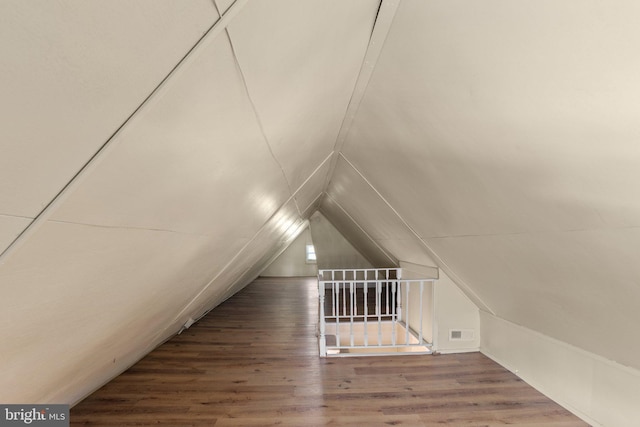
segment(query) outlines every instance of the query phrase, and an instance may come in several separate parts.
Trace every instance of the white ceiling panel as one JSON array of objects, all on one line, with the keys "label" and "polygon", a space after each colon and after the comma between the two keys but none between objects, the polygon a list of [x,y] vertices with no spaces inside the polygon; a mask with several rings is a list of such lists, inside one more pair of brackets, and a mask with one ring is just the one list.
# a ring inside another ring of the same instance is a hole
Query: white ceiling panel
[{"label": "white ceiling panel", "polygon": [[0,215],[0,253],[2,253],[13,241],[29,224],[32,220],[28,218]]},{"label": "white ceiling panel", "polygon": [[266,135],[274,154],[282,165],[292,189],[296,189],[332,151],[367,48],[379,2],[375,0],[308,0],[251,1],[234,20],[228,28],[237,58]]},{"label": "white ceiling panel", "polygon": [[226,38],[219,37],[179,74],[173,77],[162,94],[149,103],[118,137],[117,145],[56,211],[52,218],[58,221],[85,223],[119,227],[147,228],[213,236],[222,249],[240,235],[249,240],[290,195],[280,169],[271,157],[245,93]]},{"label": "white ceiling panel", "polygon": [[[415,236],[398,216],[371,186],[367,182],[344,158],[340,157],[337,163],[336,168],[327,189],[328,195],[334,199],[353,217],[355,221],[369,233],[373,239],[399,238],[404,239],[415,238]],[[395,175],[387,172],[384,174]]]},{"label": "white ceiling panel", "polygon": [[0,213],[24,216],[36,216],[130,115],[216,20],[218,16],[211,2],[207,0],[177,2],[172,0],[110,1],[64,1],[60,2],[8,0],[0,2],[0,48],[3,56],[0,66],[0,114],[3,118],[0,164]]},{"label": "white ceiling panel", "polygon": [[325,197],[320,206],[320,211],[329,222],[341,233],[343,237],[375,267],[392,267],[397,266],[398,261],[391,253],[386,251],[363,230],[331,197]]},{"label": "white ceiling panel", "polygon": [[128,366],[121,361],[146,349],[155,334],[173,320],[177,308],[184,307],[191,297],[212,275],[218,263],[227,262],[219,252],[211,252],[211,238],[180,233],[53,223],[46,223],[3,265],[0,274],[2,309],[0,313],[0,341],[13,343],[0,351],[3,362],[0,366],[0,401],[9,403],[30,402],[73,402]]},{"label": "white ceiling panel", "polygon": [[[402,220],[351,165],[344,158],[340,157],[336,165],[335,171],[327,190],[328,195],[338,203],[352,218],[376,243],[397,260],[406,261],[429,266],[435,265],[429,251],[420,240]],[[326,214],[332,221],[334,216]]]},{"label": "white ceiling panel", "polygon": [[630,2],[620,2],[625,6],[604,12],[593,3],[527,1],[515,3],[499,0],[476,3],[403,0],[345,147],[345,154],[423,237],[477,234],[491,234],[600,227],[615,223],[637,223],[640,216],[640,187],[628,185],[640,178],[637,166],[640,156],[637,140],[640,135],[635,101],[640,97],[640,59],[634,53],[640,45],[635,24],[638,6]]}]

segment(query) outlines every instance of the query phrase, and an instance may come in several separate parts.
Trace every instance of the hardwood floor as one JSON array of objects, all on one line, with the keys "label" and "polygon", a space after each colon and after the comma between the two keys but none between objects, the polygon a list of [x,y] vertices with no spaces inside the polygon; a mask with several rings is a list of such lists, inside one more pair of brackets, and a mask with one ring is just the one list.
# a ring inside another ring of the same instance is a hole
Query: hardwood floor
[{"label": "hardwood floor", "polygon": [[319,359],[316,336],[317,318],[317,294],[315,281],[300,279],[258,279],[182,334],[175,337],[154,351],[126,372],[71,409],[71,425],[104,425],[239,426],[384,426],[393,425],[412,426],[447,425],[488,426],[511,424],[532,426],[586,426],[583,422],[527,385],[514,375],[479,353],[431,356],[356,357]]}]

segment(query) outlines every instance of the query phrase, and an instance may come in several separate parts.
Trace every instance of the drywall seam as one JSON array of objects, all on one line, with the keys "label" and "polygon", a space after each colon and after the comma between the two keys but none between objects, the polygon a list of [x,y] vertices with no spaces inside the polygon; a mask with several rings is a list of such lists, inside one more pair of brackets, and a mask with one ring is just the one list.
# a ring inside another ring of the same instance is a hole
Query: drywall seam
[{"label": "drywall seam", "polygon": [[458,276],[452,270],[431,248],[386,199],[371,183],[345,156],[342,152],[340,155],[345,161],[364,181],[394,213],[407,228],[418,240],[422,244],[436,264],[462,289],[465,294],[473,296],[472,301],[482,310],[495,314],[469,286]]},{"label": "drywall seam", "polygon": [[135,122],[140,112],[145,110],[152,102],[166,91],[171,81],[196,59],[199,53],[209,46],[226,27],[248,0],[236,0],[229,8],[202,36],[168,73],[141,103],[73,176],[31,222],[10,244],[0,255],[0,265],[4,264],[11,255],[50,217],[57,208],[101,162],[118,144],[120,140],[118,137],[129,124]]},{"label": "drywall seam", "polygon": [[[273,151],[265,131],[257,109],[249,90],[246,79],[239,62],[234,45],[229,32],[227,28],[225,28],[225,33],[231,49],[235,65],[242,81],[245,92],[250,104],[260,131],[270,153],[276,164],[277,164],[281,171],[288,188],[290,196],[294,194],[293,193],[291,185],[284,169],[281,163]],[[301,212],[296,200],[293,201],[300,216]]]},{"label": "drywall seam", "polygon": [[598,227],[559,229],[557,230],[553,229],[535,230],[518,232],[498,233],[463,234],[456,234],[441,236],[429,236],[424,238],[431,240],[442,239],[468,238],[481,237],[504,236],[513,236],[532,235],[541,234],[564,233],[576,233],[587,232],[597,230],[629,230],[640,229],[640,225],[624,225],[620,226]]},{"label": "drywall seam", "polygon": [[[385,250],[372,238],[344,208],[330,195],[326,192],[326,197],[332,200],[338,207],[360,230],[380,251],[386,256],[393,265],[398,265],[398,261]],[[327,215],[324,216],[328,219]],[[375,264],[370,260],[368,261]]]},{"label": "drywall seam", "polygon": [[51,219],[47,221],[50,223],[67,224],[106,229],[130,230],[135,231],[147,231],[167,233],[171,233],[183,235],[198,236],[209,236],[205,233],[193,233],[175,230],[168,229],[154,228],[145,227],[125,226],[109,225],[97,224],[74,221],[56,220]]},{"label": "drywall seam", "polygon": [[5,213],[0,213],[0,217],[17,218],[32,220],[35,219],[32,217],[20,215],[17,215]]},{"label": "drywall seam", "polygon": [[336,168],[337,162],[354,119],[366,92],[370,80],[393,22],[400,0],[381,0],[368,46],[364,56],[360,71],[356,80],[352,94],[348,105],[335,143],[330,167],[323,188],[323,192],[327,192],[326,191]]}]

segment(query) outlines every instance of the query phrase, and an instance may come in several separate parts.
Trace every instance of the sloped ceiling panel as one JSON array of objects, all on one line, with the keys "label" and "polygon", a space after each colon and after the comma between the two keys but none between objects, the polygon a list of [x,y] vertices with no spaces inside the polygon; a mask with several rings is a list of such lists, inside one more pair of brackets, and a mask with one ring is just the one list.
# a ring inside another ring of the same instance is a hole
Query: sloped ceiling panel
[{"label": "sloped ceiling panel", "polygon": [[[396,259],[424,265],[435,265],[425,248],[421,246],[417,237],[401,220],[385,202],[352,166],[341,157],[338,162],[331,182],[327,190],[330,197],[351,215],[355,222],[360,226],[380,245],[384,247],[391,241],[398,241],[391,245],[400,249],[392,253]],[[351,195],[358,194],[357,198]]]},{"label": "sloped ceiling panel", "polygon": [[168,0],[64,2],[7,0],[0,3],[0,16],[4,17],[0,30],[0,50],[4,53],[0,65],[0,114],[3,118],[0,164],[0,214],[34,218],[111,136],[216,20],[218,16],[211,2],[206,0],[179,2]]},{"label": "sloped ceiling panel", "polygon": [[116,227],[147,228],[213,236],[221,247],[227,247],[239,235],[248,240],[290,196],[280,169],[269,153],[268,145],[261,134],[232,55],[231,49],[225,37],[219,37],[191,64],[169,82],[152,106],[139,112],[135,119],[117,138],[117,146],[97,168],[52,216],[52,220],[96,224]]},{"label": "sloped ceiling panel", "polygon": [[[180,68],[121,131],[111,143],[109,152],[67,192],[50,216],[5,262],[0,271],[3,307],[1,311],[0,339],[13,345],[2,350],[0,402],[74,402],[145,354],[162,337],[158,335],[176,322],[176,317],[236,256],[291,197],[280,168],[268,151],[227,39],[220,36],[201,45],[187,65]],[[285,235],[284,223],[278,222],[273,234]],[[290,218],[289,208],[284,222],[301,222],[299,217]],[[225,289],[230,283],[215,283]],[[263,243],[258,250],[269,250]],[[257,253],[248,259],[260,259]]]},{"label": "sloped ceiling panel", "polygon": [[0,253],[13,242],[14,239],[28,226],[32,219],[28,218],[18,217],[10,215],[8,216],[0,215]]},{"label": "sloped ceiling panel", "polygon": [[315,212],[310,219],[310,229],[317,258],[317,263],[318,269],[333,269],[370,268],[374,267],[370,261],[365,258],[320,212]]},{"label": "sloped ceiling panel", "polygon": [[51,222],[46,224],[10,258],[0,271],[3,307],[0,311],[0,338],[11,345],[2,347],[2,364],[0,368],[0,400],[7,402],[74,402],[143,355],[152,336],[163,328],[175,304],[185,300],[184,292],[201,274],[201,255],[208,250],[209,238],[187,234],[78,225]]},{"label": "sloped ceiling panel", "polygon": [[240,16],[234,19],[228,29],[232,43],[265,134],[271,145],[273,153],[280,163],[293,192],[303,183],[332,151],[368,44],[379,3],[377,0],[326,1],[273,0],[248,2]]},{"label": "sloped ceiling panel", "polygon": [[633,303],[640,295],[636,262],[621,262],[640,249],[640,238],[634,230],[640,225],[640,189],[630,183],[640,180],[639,164],[637,104],[640,94],[640,58],[635,53],[640,45],[634,18],[639,12],[637,3],[624,0],[606,11],[594,3],[492,0],[478,3],[403,0],[342,153],[418,234],[500,317],[630,366],[640,369],[640,345],[627,341],[640,317]]},{"label": "sloped ceiling panel", "polygon": [[347,241],[371,263],[371,265],[377,268],[398,266],[398,260],[391,253],[387,252],[371,238],[333,198],[329,197],[324,197],[320,206],[320,211],[325,217]]},{"label": "sloped ceiling panel", "polygon": [[322,194],[327,175],[330,168],[330,163],[331,155],[324,160],[324,161],[302,185],[295,194],[295,200],[298,207],[303,215],[315,206],[314,205]]}]

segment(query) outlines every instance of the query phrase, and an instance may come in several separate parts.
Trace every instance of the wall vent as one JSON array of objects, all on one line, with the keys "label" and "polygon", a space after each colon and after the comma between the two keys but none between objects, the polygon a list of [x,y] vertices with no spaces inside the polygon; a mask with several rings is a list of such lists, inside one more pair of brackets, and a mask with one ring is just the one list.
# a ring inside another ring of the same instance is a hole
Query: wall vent
[{"label": "wall vent", "polygon": [[453,329],[449,331],[449,341],[473,341],[475,338],[475,331],[472,329]]}]

